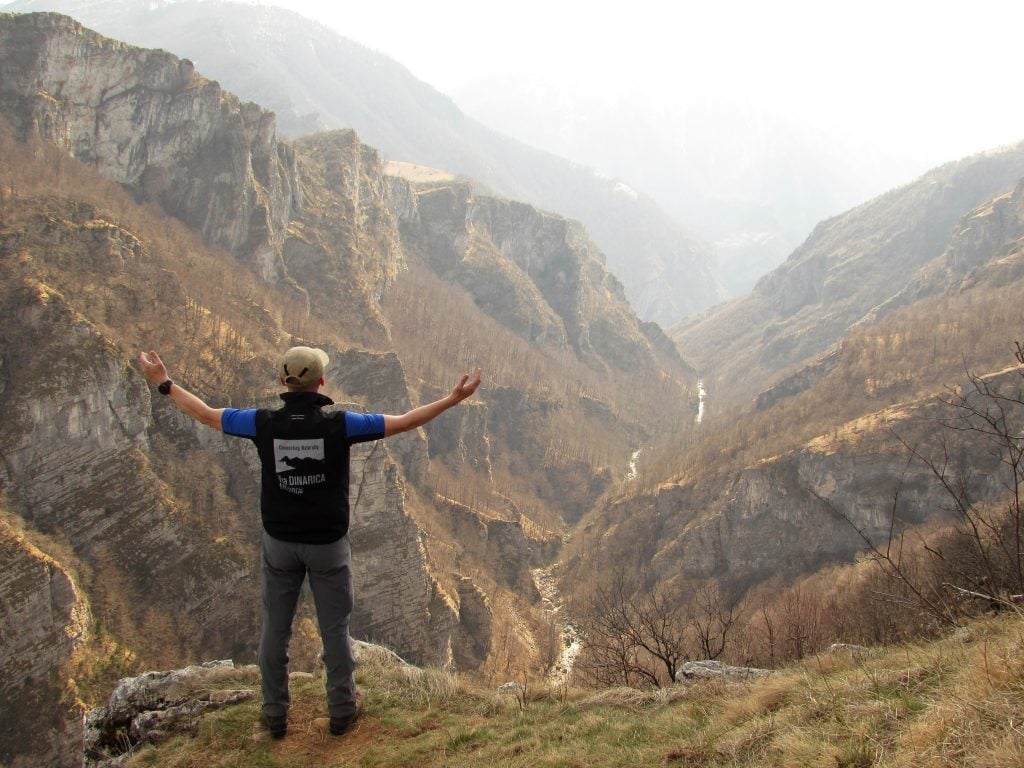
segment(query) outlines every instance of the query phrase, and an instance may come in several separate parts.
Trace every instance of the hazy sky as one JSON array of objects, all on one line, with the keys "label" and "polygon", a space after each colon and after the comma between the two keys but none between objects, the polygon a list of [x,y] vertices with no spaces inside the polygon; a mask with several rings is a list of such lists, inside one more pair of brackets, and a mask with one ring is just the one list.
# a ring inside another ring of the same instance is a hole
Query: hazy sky
[{"label": "hazy sky", "polygon": [[599,0],[519,0],[500,4],[478,0],[258,0],[295,10],[401,62],[416,76],[447,93],[466,83],[495,74],[555,72],[561,77],[650,92],[667,102],[684,102],[691,94],[710,92],[770,103],[831,130],[872,133],[945,160],[1024,138],[1024,100],[1019,99],[1020,35],[1024,25],[1024,2],[903,2],[899,1],[797,2],[792,0],[676,2],[669,0],[634,0],[612,3]]}]

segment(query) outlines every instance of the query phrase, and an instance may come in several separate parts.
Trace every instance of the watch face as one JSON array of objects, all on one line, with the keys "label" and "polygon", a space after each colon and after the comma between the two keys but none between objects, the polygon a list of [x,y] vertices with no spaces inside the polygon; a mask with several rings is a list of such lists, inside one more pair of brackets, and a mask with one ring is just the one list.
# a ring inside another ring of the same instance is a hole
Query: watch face
[{"label": "watch face", "polygon": [[161,394],[165,395],[169,395],[171,388],[172,383],[171,380],[167,380],[158,385],[158,390]]}]

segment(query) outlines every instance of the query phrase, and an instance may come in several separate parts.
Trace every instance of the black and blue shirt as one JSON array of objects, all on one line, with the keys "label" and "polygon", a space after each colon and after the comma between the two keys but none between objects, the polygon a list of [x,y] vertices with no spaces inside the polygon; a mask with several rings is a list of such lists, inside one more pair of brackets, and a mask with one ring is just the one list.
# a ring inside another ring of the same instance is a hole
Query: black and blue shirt
[{"label": "black and blue shirt", "polygon": [[330,398],[315,392],[285,392],[280,395],[285,405],[279,409],[225,409],[222,415],[222,429],[225,434],[252,439],[256,445],[261,462],[261,511],[264,528],[268,534],[280,540],[307,543],[328,543],[338,540],[348,532],[350,518],[349,497],[349,450],[351,445],[383,438],[385,427],[383,414],[365,414],[346,411],[324,412],[323,407],[334,403]]}]

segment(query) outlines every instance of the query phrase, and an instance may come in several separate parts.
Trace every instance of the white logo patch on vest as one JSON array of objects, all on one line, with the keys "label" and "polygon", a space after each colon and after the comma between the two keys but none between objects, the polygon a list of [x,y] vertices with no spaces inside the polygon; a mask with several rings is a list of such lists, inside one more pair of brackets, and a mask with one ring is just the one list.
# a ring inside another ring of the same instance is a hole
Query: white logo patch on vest
[{"label": "white logo patch on vest", "polygon": [[326,482],[324,441],[322,437],[312,439],[273,439],[275,467],[281,489],[292,493],[301,494],[306,486],[322,484]]}]

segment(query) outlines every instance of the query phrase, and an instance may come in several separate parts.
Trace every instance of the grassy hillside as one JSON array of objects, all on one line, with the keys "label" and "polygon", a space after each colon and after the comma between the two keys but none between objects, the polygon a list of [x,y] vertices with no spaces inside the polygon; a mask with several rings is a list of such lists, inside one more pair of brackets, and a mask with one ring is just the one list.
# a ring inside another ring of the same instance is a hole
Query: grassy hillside
[{"label": "grassy hillside", "polygon": [[1024,706],[1024,624],[1018,615],[980,620],[958,635],[927,644],[820,654],[756,682],[682,684],[656,692],[616,689],[602,691],[526,689],[525,696],[505,695],[438,670],[395,667],[391,662],[366,660],[357,677],[367,699],[367,712],[354,731],[341,739],[326,735],[320,680],[297,681],[288,737],[272,742],[258,724],[258,703],[241,705],[205,718],[196,738],[181,738],[136,754],[129,766],[481,766],[909,766],[1019,766],[1024,758],[1024,733],[1020,719]]}]

